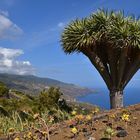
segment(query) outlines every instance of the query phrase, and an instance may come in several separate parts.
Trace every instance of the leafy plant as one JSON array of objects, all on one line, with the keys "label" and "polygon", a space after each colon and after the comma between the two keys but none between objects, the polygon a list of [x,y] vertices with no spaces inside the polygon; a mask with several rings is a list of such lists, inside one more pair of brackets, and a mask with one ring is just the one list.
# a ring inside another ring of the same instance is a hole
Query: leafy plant
[{"label": "leafy plant", "polygon": [[107,127],[104,132],[104,137],[110,139],[112,138],[110,137],[113,137],[116,133],[116,131],[110,127]]}]

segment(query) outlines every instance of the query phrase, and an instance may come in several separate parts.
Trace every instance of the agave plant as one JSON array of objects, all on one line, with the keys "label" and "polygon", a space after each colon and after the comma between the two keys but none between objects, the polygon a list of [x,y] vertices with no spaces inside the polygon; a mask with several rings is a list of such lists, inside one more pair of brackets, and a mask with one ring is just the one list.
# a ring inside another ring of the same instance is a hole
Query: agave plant
[{"label": "agave plant", "polygon": [[139,70],[140,66],[140,20],[138,20],[134,17],[130,16],[125,17],[124,13],[119,11],[120,12],[111,11],[99,10],[88,17],[81,19],[77,19],[71,22],[64,30],[62,34],[61,40],[63,49],[66,54],[70,54],[75,52],[82,53],[88,57],[91,62],[99,72],[106,84],[110,92],[110,100],[111,108],[123,107],[123,91],[126,86],[135,73]]}]

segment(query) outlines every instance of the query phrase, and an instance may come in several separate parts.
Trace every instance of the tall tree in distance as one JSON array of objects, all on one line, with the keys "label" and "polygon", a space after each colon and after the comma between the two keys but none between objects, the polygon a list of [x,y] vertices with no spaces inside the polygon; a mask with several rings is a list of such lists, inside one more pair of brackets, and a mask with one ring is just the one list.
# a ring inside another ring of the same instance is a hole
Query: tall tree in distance
[{"label": "tall tree in distance", "polygon": [[140,68],[140,20],[138,20],[134,17],[130,16],[125,17],[123,13],[121,12],[99,10],[88,17],[81,19],[77,19],[71,22],[64,30],[62,34],[61,40],[63,49],[66,54],[70,54],[75,52],[82,53],[88,57],[91,62],[98,71],[102,77],[106,84],[110,92],[110,105],[111,109],[114,108],[118,108],[123,107],[123,90],[134,75]]}]

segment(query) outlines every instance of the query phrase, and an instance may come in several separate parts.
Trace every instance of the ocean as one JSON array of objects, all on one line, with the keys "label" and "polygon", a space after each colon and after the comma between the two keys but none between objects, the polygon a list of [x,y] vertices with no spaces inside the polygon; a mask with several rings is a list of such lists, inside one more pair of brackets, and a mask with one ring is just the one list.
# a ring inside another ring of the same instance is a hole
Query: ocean
[{"label": "ocean", "polygon": [[[77,101],[83,102],[90,103],[94,105],[97,105],[104,109],[109,109],[110,107],[109,91],[108,90],[104,88],[101,88],[97,90],[97,93],[90,94],[83,96],[77,97],[77,99],[76,97]],[[124,106],[126,106],[140,103],[140,88],[128,88],[124,90]]]}]

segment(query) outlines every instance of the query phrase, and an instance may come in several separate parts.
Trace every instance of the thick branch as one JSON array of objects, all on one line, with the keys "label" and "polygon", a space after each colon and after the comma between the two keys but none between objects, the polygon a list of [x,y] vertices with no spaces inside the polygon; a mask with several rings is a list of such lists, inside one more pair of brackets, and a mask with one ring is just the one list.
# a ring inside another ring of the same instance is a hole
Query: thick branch
[{"label": "thick branch", "polygon": [[129,82],[136,72],[139,70],[140,66],[140,55],[139,55],[136,60],[132,63],[131,64],[127,69],[127,71],[125,75],[124,74],[123,85],[123,90],[125,87]]},{"label": "thick branch", "polygon": [[112,49],[114,48],[112,46],[108,46],[107,51],[108,49],[107,53],[108,51],[108,61],[110,69],[110,73],[113,84],[113,87],[111,88],[116,88],[117,84],[118,77],[117,76],[117,60],[118,58],[116,49]]},{"label": "thick branch", "polygon": [[123,83],[122,82],[123,77],[125,73],[125,69],[127,65],[128,60],[127,57],[128,53],[127,55],[128,51],[128,47],[123,48],[121,50],[120,59],[118,61],[118,77],[117,75],[118,79],[117,88],[121,87]]},{"label": "thick branch", "polygon": [[109,90],[110,88],[111,90],[112,85],[112,81],[108,70],[107,70],[105,65],[104,65],[102,61],[95,53],[95,52],[88,49],[84,49],[82,52],[88,57],[92,64],[93,64],[100,74],[105,82]]}]

